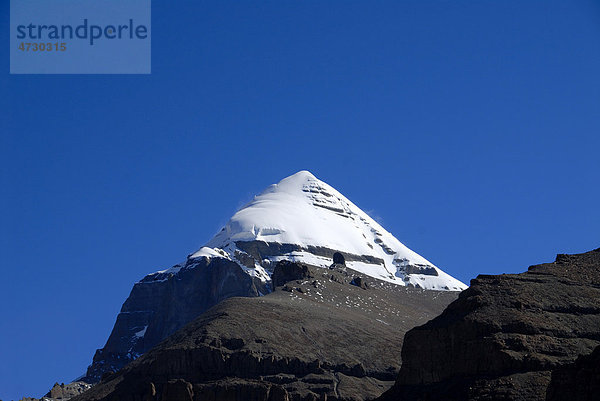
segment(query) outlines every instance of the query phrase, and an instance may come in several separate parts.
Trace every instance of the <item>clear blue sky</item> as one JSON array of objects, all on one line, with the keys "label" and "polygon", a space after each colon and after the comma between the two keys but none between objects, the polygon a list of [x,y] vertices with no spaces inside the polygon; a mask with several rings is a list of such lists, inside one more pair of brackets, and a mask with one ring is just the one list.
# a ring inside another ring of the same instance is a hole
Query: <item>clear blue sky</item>
[{"label": "clear blue sky", "polygon": [[[96,348],[102,347],[134,282],[148,273],[174,265],[209,239],[245,201],[268,185],[301,169],[308,169],[375,216],[404,243],[465,283],[480,273],[519,272],[536,263],[554,260],[556,253],[576,253],[600,247],[600,3],[593,1],[312,1],[242,2],[154,1],[153,8],[152,76],[9,76],[8,48],[1,52],[0,96],[1,223],[0,398],[6,400],[42,395],[56,381],[70,381],[84,372]],[[0,43],[8,44],[8,1],[1,2]]]}]

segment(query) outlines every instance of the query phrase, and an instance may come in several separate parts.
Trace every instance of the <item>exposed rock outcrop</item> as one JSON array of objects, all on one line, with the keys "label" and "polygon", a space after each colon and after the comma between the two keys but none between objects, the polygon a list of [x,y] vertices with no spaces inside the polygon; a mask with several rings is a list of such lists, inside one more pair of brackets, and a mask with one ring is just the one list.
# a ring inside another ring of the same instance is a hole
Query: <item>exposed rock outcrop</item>
[{"label": "exposed rock outcrop", "polygon": [[[597,354],[582,359],[574,365],[570,365],[580,356],[590,354],[600,343],[600,249],[578,255],[558,255],[555,262],[530,267],[526,273],[493,276],[481,275],[472,281],[470,287],[438,317],[406,333],[402,354],[402,367],[394,387],[383,396],[381,400],[512,400],[545,401],[548,389],[549,399],[589,399],[584,397],[573,398],[559,389],[586,377],[598,377]],[[598,388],[598,383],[591,385],[587,381],[589,389]]]},{"label": "exposed rock outcrop", "polygon": [[338,252],[335,252],[333,255],[333,263],[335,264],[344,265],[345,267],[345,258],[342,253]]},{"label": "exposed rock outcrop", "polygon": [[296,263],[288,261],[282,261],[277,264],[272,275],[272,283],[275,287],[284,285],[286,283],[293,280],[300,280],[307,279],[311,277],[308,266],[304,264],[300,263]]},{"label": "exposed rock outcrop", "polygon": [[597,400],[600,395],[600,346],[598,346],[591,355],[580,356],[575,363],[557,369],[553,371],[546,398],[547,401],[592,401]]},{"label": "exposed rock outcrop", "polygon": [[265,290],[261,282],[244,273],[238,264],[223,258],[210,258],[203,257],[189,260],[175,273],[169,272],[152,274],[135,284],[129,296],[123,305],[110,336],[105,346],[97,351],[84,379],[92,383],[99,381],[104,373],[118,370],[137,357],[142,354],[210,308],[225,299],[235,296],[255,297]]},{"label": "exposed rock outcrop", "polygon": [[55,384],[50,391],[42,400],[67,400],[81,394],[92,386],[86,382],[77,381],[67,384],[61,384],[55,383]]},{"label": "exposed rock outcrop", "polygon": [[19,401],[65,401],[69,400],[74,397],[81,394],[93,386],[88,383],[80,381],[76,381],[68,384],[60,383],[55,383],[51,390],[44,396],[39,399],[31,397],[24,397]]},{"label": "exposed rock outcrop", "polygon": [[246,400],[269,401],[316,400],[364,400],[374,398],[390,387],[398,372],[402,337],[407,330],[432,318],[457,297],[457,293],[419,290],[387,283],[360,275],[361,282],[368,283],[365,289],[349,284],[359,276],[341,269],[318,268],[298,263],[282,262],[275,269],[274,275],[280,285],[286,276],[288,291],[276,290],[263,297],[227,299],[211,309],[142,356],[76,399],[80,401],[102,400],[107,401],[151,400],[155,401]]},{"label": "exposed rock outcrop", "polygon": [[366,283],[362,278],[363,277],[356,276],[358,277],[354,277],[350,283],[351,284],[364,289],[368,289],[368,285]]}]

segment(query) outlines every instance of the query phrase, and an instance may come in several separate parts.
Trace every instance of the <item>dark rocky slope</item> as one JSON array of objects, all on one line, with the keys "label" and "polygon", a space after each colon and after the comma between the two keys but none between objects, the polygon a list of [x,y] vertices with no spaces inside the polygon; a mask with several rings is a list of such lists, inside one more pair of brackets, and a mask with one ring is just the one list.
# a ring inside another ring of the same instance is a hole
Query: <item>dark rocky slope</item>
[{"label": "dark rocky slope", "polygon": [[98,382],[104,373],[118,370],[137,357],[142,354],[210,308],[226,298],[237,296],[258,296],[260,291],[266,292],[259,280],[254,280],[240,269],[239,265],[224,258],[197,258],[188,260],[176,274],[168,272],[151,274],[135,284],[129,296],[123,305],[106,345],[101,349],[97,350],[84,380],[91,383]]},{"label": "dark rocky slope", "polygon": [[473,280],[470,287],[438,317],[406,333],[402,355],[402,367],[394,387],[383,395],[379,400],[545,400],[548,394],[548,400],[578,399],[591,399],[583,395],[575,399],[569,396],[576,388],[598,388],[598,352],[573,364],[580,355],[589,355],[600,343],[600,249],[579,255],[558,255],[555,262],[530,267],[526,273],[494,276],[482,275]]},{"label": "dark rocky slope", "polygon": [[376,397],[391,386],[398,372],[402,339],[407,330],[432,318],[457,297],[457,293],[432,291],[397,286],[357,274],[338,264],[332,269],[316,268],[289,262],[280,262],[275,269],[272,280],[278,284],[277,290],[263,297],[251,298],[231,298],[214,307],[117,373],[104,378],[100,384],[74,399],[78,401],[111,400],[199,401],[204,400],[363,400]]},{"label": "dark rocky slope", "polygon": [[[219,302],[230,297],[253,297],[269,293],[271,289],[271,283],[262,281],[245,273],[242,268],[250,269],[262,264],[270,274],[274,269],[269,259],[296,252],[305,251],[318,256],[331,259],[336,251],[330,248],[310,246],[304,248],[294,244],[269,243],[262,241],[236,241],[235,261],[219,257],[190,257],[183,263],[163,273],[159,272],[148,275],[134,285],[117,318],[112,331],[104,347],[97,350],[83,380],[89,383],[97,383],[104,373],[118,370],[153,347],[180,328]],[[408,275],[415,274],[425,276],[438,274],[435,269],[414,265],[406,265],[404,273]],[[343,259],[350,261],[357,261],[377,265],[384,261],[367,255],[356,255],[344,253]]]},{"label": "dark rocky slope", "polygon": [[557,369],[553,371],[551,380],[547,392],[547,401],[596,401],[600,396],[600,346],[598,346],[591,355],[586,355],[579,358],[573,363]]}]

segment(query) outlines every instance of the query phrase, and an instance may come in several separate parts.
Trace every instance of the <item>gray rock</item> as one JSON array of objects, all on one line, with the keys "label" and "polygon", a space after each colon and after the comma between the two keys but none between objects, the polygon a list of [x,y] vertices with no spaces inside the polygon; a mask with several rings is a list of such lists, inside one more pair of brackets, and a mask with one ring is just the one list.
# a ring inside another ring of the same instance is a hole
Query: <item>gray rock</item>
[{"label": "gray rock", "polygon": [[281,286],[285,284],[290,281],[307,279],[312,277],[309,271],[308,266],[300,263],[296,263],[288,261],[281,261],[277,263],[271,278],[272,280],[272,285],[275,287]]},{"label": "gray rock", "polygon": [[242,271],[238,264],[223,258],[199,258],[188,260],[177,275],[156,273],[146,277],[135,285],[123,306],[105,346],[97,351],[84,379],[91,384],[99,381],[104,373],[117,371],[207,310],[221,301],[233,296],[252,297],[258,296],[261,290],[267,291],[259,281],[253,279]]},{"label": "gray rock", "polygon": [[350,284],[355,285],[363,289],[368,289],[368,287],[365,281],[365,280],[361,279],[363,278],[358,276],[356,277],[354,277],[350,283]]}]

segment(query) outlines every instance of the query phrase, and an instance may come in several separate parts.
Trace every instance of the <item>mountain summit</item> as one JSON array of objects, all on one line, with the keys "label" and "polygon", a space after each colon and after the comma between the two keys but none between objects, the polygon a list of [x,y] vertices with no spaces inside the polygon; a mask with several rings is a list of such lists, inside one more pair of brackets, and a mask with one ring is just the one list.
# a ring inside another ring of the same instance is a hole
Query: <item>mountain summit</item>
[{"label": "mountain summit", "polygon": [[235,214],[220,232],[190,258],[221,256],[227,258],[241,265],[245,272],[265,283],[269,282],[274,264],[281,260],[297,261],[320,267],[331,266],[332,256],[336,251],[343,255],[347,267],[378,279],[401,285],[411,285],[418,288],[442,290],[464,290],[467,286],[439,269],[430,262],[401,243],[395,237],[339,192],[307,171],[301,171],[269,187]]},{"label": "mountain summit", "polygon": [[265,190],[235,214],[220,232],[198,251],[189,255],[184,263],[148,275],[135,284],[128,298],[123,305],[105,346],[97,351],[84,379],[90,382],[98,382],[104,373],[118,370],[212,307],[231,297],[256,297],[271,293],[275,286],[271,278],[278,263],[284,261],[299,262],[317,269],[331,267],[333,262],[348,275],[365,275],[382,281],[389,287],[410,290],[414,288],[430,290],[458,291],[467,288],[464,284],[445,273],[428,261],[402,244],[376,222],[336,190],[307,171],[300,171]]}]

